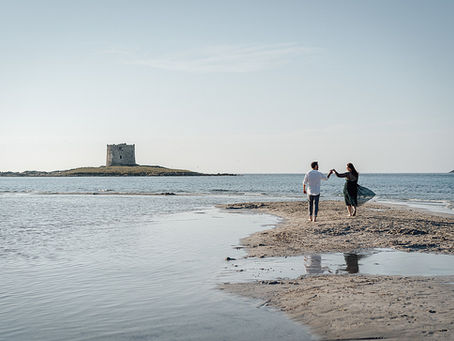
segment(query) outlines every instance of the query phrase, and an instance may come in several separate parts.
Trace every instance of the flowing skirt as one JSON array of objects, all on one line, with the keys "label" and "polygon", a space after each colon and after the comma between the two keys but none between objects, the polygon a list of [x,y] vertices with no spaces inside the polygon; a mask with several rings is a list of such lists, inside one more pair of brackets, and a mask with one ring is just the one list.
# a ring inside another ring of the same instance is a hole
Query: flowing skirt
[{"label": "flowing skirt", "polygon": [[375,196],[375,193],[371,190],[362,186],[358,185],[356,181],[346,181],[345,183],[343,192],[344,196],[345,204],[349,206],[360,206],[367,202]]},{"label": "flowing skirt", "polygon": [[358,190],[357,188],[358,198],[357,200],[359,205],[361,205],[365,203],[371,199],[375,196],[375,193],[371,190],[362,186],[358,185],[357,184]]}]

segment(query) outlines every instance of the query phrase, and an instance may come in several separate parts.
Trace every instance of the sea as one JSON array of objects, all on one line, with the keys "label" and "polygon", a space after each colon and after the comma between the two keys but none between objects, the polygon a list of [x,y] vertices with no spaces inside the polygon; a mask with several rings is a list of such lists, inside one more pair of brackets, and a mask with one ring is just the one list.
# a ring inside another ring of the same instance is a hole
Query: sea
[{"label": "sea", "polygon": [[[218,289],[219,283],[256,280],[257,272],[239,269],[226,261],[226,257],[242,258],[246,255],[239,244],[240,239],[254,232],[270,228],[279,223],[278,217],[259,214],[232,213],[215,207],[219,204],[254,201],[306,200],[302,192],[303,174],[246,174],[235,176],[183,177],[9,177],[0,178],[0,340],[255,340],[316,340],[307,328],[288,319],[284,314],[254,300],[226,293]],[[454,214],[454,174],[361,174],[359,183],[375,192],[374,202],[390,203],[447,214]],[[322,184],[321,200],[342,200],[343,179],[331,178]],[[337,255],[330,261],[335,265]]]}]

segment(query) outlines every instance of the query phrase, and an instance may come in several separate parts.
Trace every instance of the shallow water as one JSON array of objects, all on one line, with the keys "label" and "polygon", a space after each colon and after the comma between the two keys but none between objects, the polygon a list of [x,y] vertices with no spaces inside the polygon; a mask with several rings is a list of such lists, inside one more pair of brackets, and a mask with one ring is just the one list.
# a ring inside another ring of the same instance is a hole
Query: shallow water
[{"label": "shallow water", "polygon": [[259,280],[270,280],[282,278],[293,279],[303,275],[342,274],[392,275],[411,276],[449,276],[454,275],[454,256],[450,255],[407,252],[403,252],[390,249],[373,249],[350,253],[333,253],[307,254],[303,256],[287,257],[251,258],[238,258],[225,265],[221,278],[227,282],[239,282]]},{"label": "shallow water", "polygon": [[[66,211],[55,210],[47,221],[23,222],[17,226],[17,241],[1,251],[2,277],[0,284],[0,340],[223,340],[277,340],[310,340],[311,336],[303,327],[287,319],[282,313],[256,308],[257,302],[227,294],[216,289],[226,257],[242,236],[264,228],[264,224],[274,223],[276,218],[260,215],[229,214],[216,209],[137,219],[114,219],[101,224],[84,224],[84,218],[75,223],[66,215],[73,215],[78,208],[65,205]],[[102,205],[94,201],[84,209],[96,211],[102,215]]]}]

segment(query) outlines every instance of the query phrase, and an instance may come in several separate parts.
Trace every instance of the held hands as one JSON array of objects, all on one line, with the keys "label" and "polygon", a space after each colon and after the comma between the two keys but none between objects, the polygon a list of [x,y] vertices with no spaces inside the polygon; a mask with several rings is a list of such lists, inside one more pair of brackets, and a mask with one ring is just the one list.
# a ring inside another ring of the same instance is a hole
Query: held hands
[{"label": "held hands", "polygon": [[338,174],[336,170],[335,169],[331,169],[329,172],[328,177],[327,175],[328,179],[332,173]]},{"label": "held hands", "polygon": [[328,174],[327,177],[328,179],[330,177],[333,172],[333,169],[331,169]]}]

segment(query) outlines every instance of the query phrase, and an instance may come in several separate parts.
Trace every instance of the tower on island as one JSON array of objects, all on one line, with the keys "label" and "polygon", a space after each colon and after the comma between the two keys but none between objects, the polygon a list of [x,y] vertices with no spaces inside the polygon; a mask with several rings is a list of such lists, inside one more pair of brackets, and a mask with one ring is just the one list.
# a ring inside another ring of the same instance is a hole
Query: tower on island
[{"label": "tower on island", "polygon": [[125,143],[117,144],[107,145],[107,149],[106,166],[136,166],[135,157],[135,144],[129,145]]}]

